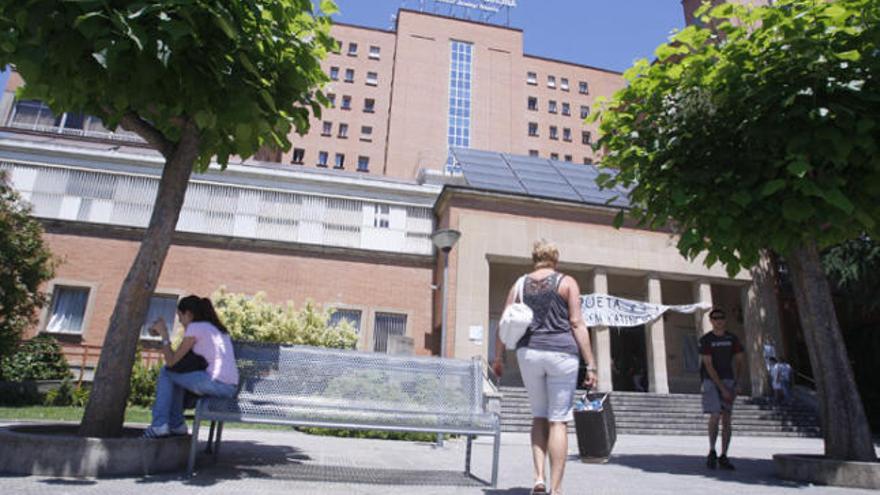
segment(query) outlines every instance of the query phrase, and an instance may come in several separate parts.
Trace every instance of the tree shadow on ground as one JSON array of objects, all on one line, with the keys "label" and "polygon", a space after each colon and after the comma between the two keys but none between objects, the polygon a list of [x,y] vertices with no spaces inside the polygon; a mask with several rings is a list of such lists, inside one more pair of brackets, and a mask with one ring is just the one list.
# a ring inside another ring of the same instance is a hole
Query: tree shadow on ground
[{"label": "tree shadow on ground", "polygon": [[706,467],[706,460],[705,456],[668,454],[622,454],[611,456],[608,464],[628,467],[651,473],[658,473],[688,476],[698,476],[724,482],[740,483],[753,485],[791,487],[799,487],[805,484],[780,479],[776,477],[773,461],[768,459],[740,458],[730,458],[737,470],[731,471],[719,469],[712,470]]},{"label": "tree shadow on ground", "polygon": [[48,485],[69,486],[87,486],[94,485],[98,483],[96,480],[92,479],[64,478],[52,478],[50,479],[41,480],[40,482]]},{"label": "tree shadow on ground", "polygon": [[484,495],[529,495],[531,492],[531,488],[521,487],[513,487],[515,488],[497,489],[484,489]]},{"label": "tree shadow on ground", "polygon": [[227,481],[245,479],[274,479],[291,481],[404,486],[444,486],[477,487],[485,486],[485,482],[476,478],[467,476],[461,471],[439,470],[415,470],[343,465],[332,465],[318,464],[308,455],[296,447],[248,442],[224,441],[216,464],[212,455],[201,452],[197,458],[196,473],[190,478],[181,473],[152,476],[141,479],[138,483],[161,483],[171,481],[181,481],[187,485],[208,487]]}]

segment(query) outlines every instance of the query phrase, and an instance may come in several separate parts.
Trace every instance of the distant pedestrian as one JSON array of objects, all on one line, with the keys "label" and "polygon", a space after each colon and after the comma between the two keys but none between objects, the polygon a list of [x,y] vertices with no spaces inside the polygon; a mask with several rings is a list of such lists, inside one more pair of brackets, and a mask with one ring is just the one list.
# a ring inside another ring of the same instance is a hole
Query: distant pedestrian
[{"label": "distant pedestrian", "polygon": [[[726,314],[721,308],[711,310],[709,316],[713,330],[700,338],[702,393],[703,412],[709,414],[708,431],[710,450],[707,459],[707,467],[714,469],[718,466],[733,471],[734,467],[727,456],[732,433],[731,424],[731,417],[735,396],[742,391],[738,381],[744,377],[744,361],[743,348],[736,336],[726,331]],[[720,420],[723,426],[721,457],[717,455],[715,448]]]},{"label": "distant pedestrian", "polygon": [[790,365],[783,360],[779,360],[773,368],[771,375],[772,381],[772,385],[777,402],[782,403],[787,403],[790,397],[791,379],[792,370]]},{"label": "distant pedestrian", "polygon": [[[553,244],[542,240],[534,244],[532,256],[535,270],[524,276],[522,301],[532,309],[534,318],[517,345],[517,357],[524,384],[527,390],[532,413],[531,446],[534,468],[534,484],[531,494],[548,494],[544,469],[548,456],[550,461],[550,494],[561,495],[561,487],[568,450],[567,422],[573,419],[573,402],[579,368],[579,355],[587,364],[587,373],[583,384],[587,389],[597,386],[597,371],[590,343],[590,336],[581,313],[580,291],[577,282],[571,277],[556,271],[559,255],[557,247]],[[493,366],[496,375],[501,376],[503,372],[504,345],[499,338],[496,344],[496,356]],[[511,305],[518,296],[517,282],[509,291],[506,306]]]}]

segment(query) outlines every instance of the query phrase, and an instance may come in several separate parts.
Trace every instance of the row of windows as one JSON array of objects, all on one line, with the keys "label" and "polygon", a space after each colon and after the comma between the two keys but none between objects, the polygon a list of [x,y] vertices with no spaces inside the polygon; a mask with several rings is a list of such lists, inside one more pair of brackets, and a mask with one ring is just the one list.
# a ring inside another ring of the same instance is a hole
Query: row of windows
[{"label": "row of windows", "polygon": [[[560,113],[564,116],[571,116],[571,105],[567,102],[561,102],[561,105],[558,105],[556,100],[548,100],[547,111],[552,114]],[[527,108],[531,111],[539,111],[538,102],[538,98],[529,96],[527,100]],[[580,105],[580,119],[586,119],[590,114],[590,107],[586,105]]]},{"label": "row of windows", "polygon": [[[368,113],[375,113],[375,99],[371,98],[364,98],[363,105],[363,112]],[[339,108],[343,110],[351,110],[352,106],[352,97],[349,95],[342,95]],[[327,96],[331,107],[336,108],[337,95],[333,93],[328,93]]]},{"label": "row of windows", "polygon": [[[560,155],[552,151],[548,157],[552,160],[559,160]],[[594,160],[590,157],[583,157],[583,164],[592,164]],[[536,157],[540,156],[538,150],[529,150],[529,156]],[[566,162],[573,162],[573,157],[569,154],[565,154],[563,160]]]},{"label": "row of windows", "polygon": [[[50,307],[45,331],[52,333],[75,334],[83,334],[84,321],[90,292],[90,287],[63,285],[56,285],[52,293]],[[406,332],[407,315],[387,312],[375,312],[373,351],[386,352],[389,337],[395,335],[404,336]],[[148,327],[161,317],[172,328],[176,321],[176,312],[179,296],[171,294],[155,294],[151,297],[145,322],[141,328],[140,335],[141,339],[158,339],[149,334]],[[362,311],[354,309],[336,309],[329,319],[329,326],[334,327],[345,321],[349,322],[357,333],[361,332]],[[387,209],[389,205],[377,205]],[[386,217],[389,211],[385,211]]]},{"label": "row of windows", "polygon": [[[378,85],[378,72],[368,71],[366,76],[365,85],[374,86]],[[351,68],[345,68],[343,81],[346,83],[354,83],[355,79],[355,70]],[[340,68],[337,66],[330,66],[329,76],[332,81],[338,81],[340,76]]]},{"label": "row of windows", "polygon": [[[381,47],[374,45],[369,45],[368,59],[379,60],[381,57]],[[347,46],[346,54],[353,57],[357,57],[359,48],[358,43],[354,42],[349,42]],[[338,50],[334,52],[338,54],[342,51],[341,50],[344,45],[343,41],[337,40],[338,46]]]},{"label": "row of windows", "polygon": [[[291,163],[301,165],[305,163],[306,157],[306,150],[302,148],[294,148]],[[317,156],[316,165],[319,167],[325,168],[329,166],[330,153],[326,151],[319,151]],[[369,164],[370,160],[368,156],[358,156],[356,170],[359,172],[369,172]],[[346,157],[344,153],[335,153],[334,156],[333,168],[339,170],[344,170]]]},{"label": "row of windows", "polygon": [[[360,129],[361,133],[360,136],[360,140],[366,142],[372,142],[373,126],[362,125]],[[349,124],[345,123],[339,123],[337,127],[337,138],[346,139],[348,138]],[[321,136],[329,137],[333,135],[333,122],[329,121],[322,121],[322,129]]]},{"label": "row of windows", "polygon": [[[527,74],[527,84],[532,85],[538,85],[538,77],[536,72],[529,71]],[[589,93],[589,84],[585,81],[579,81],[578,86],[578,92],[585,95]],[[547,87],[553,89],[557,89],[557,78],[553,75],[547,75]],[[558,87],[563,91],[570,91],[569,81],[567,78],[560,78]]]},{"label": "row of windows", "polygon": [[[528,135],[532,137],[539,137],[538,124],[534,122],[530,122],[528,125]],[[592,145],[592,136],[590,131],[581,131],[581,143],[585,145]],[[549,128],[549,138],[555,140],[559,140],[559,128],[552,124]],[[572,142],[572,132],[570,128],[564,127],[562,129],[562,140],[568,142]]]}]

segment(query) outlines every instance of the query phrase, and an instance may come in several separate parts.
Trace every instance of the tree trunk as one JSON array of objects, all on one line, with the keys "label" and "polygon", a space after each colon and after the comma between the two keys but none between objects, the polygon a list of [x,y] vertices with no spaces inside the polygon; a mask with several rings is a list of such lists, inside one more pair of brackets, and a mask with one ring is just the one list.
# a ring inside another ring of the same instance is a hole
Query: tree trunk
[{"label": "tree trunk", "polygon": [[830,289],[822,267],[817,246],[813,240],[792,251],[788,259],[795,297],[817,387],[826,457],[839,460],[870,461],[876,460],[870,429],[849,361],[846,349],[835,312]]},{"label": "tree trunk", "polygon": [[101,437],[118,437],[122,432],[125,410],[130,387],[130,378],[140,336],[140,330],[146,317],[150,299],[154,291],[173,236],[194,164],[199,152],[199,137],[194,125],[185,125],[180,141],[167,156],[150,221],[135,259],[120,290],[103,344],[90,395],[79,430],[80,436]]}]

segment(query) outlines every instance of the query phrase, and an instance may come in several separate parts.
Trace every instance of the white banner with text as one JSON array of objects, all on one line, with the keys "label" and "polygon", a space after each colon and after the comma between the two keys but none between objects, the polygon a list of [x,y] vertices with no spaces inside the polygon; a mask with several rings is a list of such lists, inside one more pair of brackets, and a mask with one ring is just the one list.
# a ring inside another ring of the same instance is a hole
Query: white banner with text
[{"label": "white banner with text", "polygon": [[681,313],[693,313],[699,310],[708,310],[712,306],[707,303],[700,303],[685,305],[664,305],[632,300],[609,295],[592,293],[581,296],[581,300],[583,316],[587,326],[632,327],[643,325],[655,320],[661,316],[667,311],[673,311]]}]

